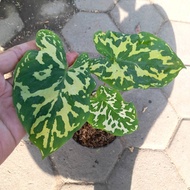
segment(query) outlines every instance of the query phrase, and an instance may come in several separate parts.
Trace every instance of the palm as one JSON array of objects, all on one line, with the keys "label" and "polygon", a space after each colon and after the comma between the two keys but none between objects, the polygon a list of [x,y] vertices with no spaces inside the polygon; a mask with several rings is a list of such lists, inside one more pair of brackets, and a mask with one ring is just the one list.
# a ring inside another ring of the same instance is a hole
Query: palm
[{"label": "palm", "polygon": [[24,136],[25,132],[16,114],[15,110],[13,106],[12,97],[12,86],[9,82],[5,80],[1,73],[0,76],[0,90],[1,88],[0,95],[0,162],[4,160],[12,151],[16,146],[22,138]]}]

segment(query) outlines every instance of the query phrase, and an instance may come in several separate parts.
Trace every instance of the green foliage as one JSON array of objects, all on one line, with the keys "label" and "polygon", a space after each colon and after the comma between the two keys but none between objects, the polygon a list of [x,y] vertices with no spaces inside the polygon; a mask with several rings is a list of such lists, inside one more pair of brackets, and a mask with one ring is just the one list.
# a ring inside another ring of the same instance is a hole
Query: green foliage
[{"label": "green foliage", "polygon": [[136,111],[134,104],[125,102],[119,92],[113,89],[108,88],[103,86],[100,86],[95,95],[91,97],[90,104],[90,115],[88,119],[88,122],[95,128],[104,130],[117,136],[123,136],[124,134],[128,134],[134,132],[138,127],[138,123]]},{"label": "green foliage", "polygon": [[[94,37],[94,40],[97,50],[104,56],[96,59],[89,59],[88,55],[84,53],[80,55],[72,66],[68,67],[66,60],[66,55],[60,38],[55,34],[48,30],[39,30],[36,36],[36,44],[40,50],[33,50],[26,53],[17,65],[14,74],[13,101],[19,118],[29,135],[30,140],[40,149],[43,157],[45,157],[56,150],[69,140],[78,129],[87,121],[92,124],[95,128],[105,130],[117,136],[121,136],[135,131],[138,127],[138,121],[136,111],[134,105],[124,101],[118,90],[129,90],[133,88],[138,88],[161,87],[173,80],[184,66],[182,62],[165,42],[153,35],[145,32],[138,34],[129,35],[113,32],[97,32]],[[96,85],[91,73],[95,74],[103,81],[108,84],[111,88],[100,86],[95,95],[90,96]]]},{"label": "green foliage", "polygon": [[97,76],[103,81],[108,84],[114,88],[122,91],[125,90],[129,90],[135,88],[139,88],[146,89],[152,87],[160,87],[164,86],[173,80],[184,66],[182,62],[166,43],[162,40],[155,36],[149,33],[143,32],[136,34],[129,35],[116,32],[112,32],[108,31],[107,33],[101,32],[95,33],[94,40],[95,45],[98,52],[104,56],[100,58],[92,60],[91,65],[91,72]]},{"label": "green foliage", "polygon": [[89,71],[88,56],[85,54],[80,55],[73,66],[69,68],[66,61],[66,57],[60,38],[52,32],[46,30],[42,30],[37,33],[36,41],[37,45],[40,49],[40,51],[32,50],[25,54],[25,55],[18,64],[15,71],[14,80],[13,100],[19,117],[24,127],[30,136],[30,140],[42,151],[43,158],[56,150],[63,144],[70,139],[77,130],[80,129],[87,119],[89,114],[90,95],[95,86],[95,82],[91,77]]}]

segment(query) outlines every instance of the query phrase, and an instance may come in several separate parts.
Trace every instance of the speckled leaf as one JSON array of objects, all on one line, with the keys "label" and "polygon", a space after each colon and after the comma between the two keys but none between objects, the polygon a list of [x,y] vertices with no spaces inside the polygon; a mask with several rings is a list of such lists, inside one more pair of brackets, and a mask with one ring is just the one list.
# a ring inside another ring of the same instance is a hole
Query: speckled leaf
[{"label": "speckled leaf", "polygon": [[66,55],[64,51],[62,43],[58,36],[49,30],[40,30],[37,34],[36,39],[36,43],[40,50],[33,50],[26,53],[17,66],[14,75],[14,79],[13,100],[19,117],[24,127],[29,134],[31,140],[41,151],[43,157],[45,157],[56,150],[68,140],[72,137],[75,132],[86,122],[89,114],[90,95],[95,87],[95,81],[90,77],[89,69],[88,56],[85,54],[80,55],[72,67],[68,68],[66,60]]},{"label": "speckled leaf", "polygon": [[91,72],[98,76],[102,80],[106,83],[118,90],[129,90],[135,88],[141,88],[146,89],[150,87],[161,87],[167,84],[173,80],[184,66],[182,62],[168,45],[164,41],[153,35],[149,33],[143,32],[136,34],[129,35],[115,32],[110,32],[110,31],[106,33],[102,32],[95,33],[94,37],[94,41],[97,51],[103,55],[104,57],[93,59],[91,64]]},{"label": "speckled leaf", "polygon": [[102,86],[100,86],[95,95],[91,97],[90,104],[90,117],[89,115],[88,121],[94,128],[101,129],[106,131],[117,136],[120,136],[134,132],[138,127],[138,121],[135,107],[133,103],[129,103],[125,102],[120,94],[115,90]]}]

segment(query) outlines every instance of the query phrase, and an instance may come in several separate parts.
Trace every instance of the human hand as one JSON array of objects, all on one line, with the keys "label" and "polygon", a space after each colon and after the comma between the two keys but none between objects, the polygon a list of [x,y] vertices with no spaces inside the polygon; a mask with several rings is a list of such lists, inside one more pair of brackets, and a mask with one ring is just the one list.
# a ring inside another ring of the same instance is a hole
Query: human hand
[{"label": "human hand", "polygon": [[[4,74],[13,71],[16,65],[27,50],[38,49],[35,44],[35,41],[31,41],[13,47],[6,51],[0,54],[0,164],[2,164],[4,160],[8,157],[24,136],[26,132],[25,131],[22,125],[17,116],[16,111],[13,105],[12,94],[12,88],[13,82],[12,78],[6,79],[4,78]],[[76,52],[70,52],[66,54],[68,65],[70,66],[74,62],[78,55]]]}]

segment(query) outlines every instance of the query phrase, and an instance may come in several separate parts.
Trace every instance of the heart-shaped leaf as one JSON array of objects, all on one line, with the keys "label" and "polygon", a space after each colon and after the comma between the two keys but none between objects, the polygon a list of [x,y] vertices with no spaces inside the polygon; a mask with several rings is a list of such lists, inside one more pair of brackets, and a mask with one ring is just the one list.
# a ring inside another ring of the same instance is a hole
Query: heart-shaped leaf
[{"label": "heart-shaped leaf", "polygon": [[88,119],[88,122],[95,128],[104,130],[114,135],[119,136],[123,136],[124,134],[128,134],[134,132],[138,127],[138,121],[135,107],[133,103],[129,103],[125,102],[120,94],[120,93],[115,90],[102,86],[100,86],[95,95],[91,97],[90,104],[90,115]]},{"label": "heart-shaped leaf", "polygon": [[136,34],[129,35],[115,32],[108,31],[107,33],[101,32],[95,33],[94,37],[94,41],[97,51],[101,54],[106,56],[91,60],[91,72],[100,78],[100,79],[114,88],[120,90],[129,90],[133,88],[141,88],[146,89],[150,87],[161,87],[167,84],[173,80],[184,66],[181,60],[177,56],[174,52],[164,41],[153,35],[149,33],[143,32]]},{"label": "heart-shaped leaf", "polygon": [[87,120],[89,113],[90,95],[95,87],[95,81],[91,78],[89,70],[89,60],[87,55],[85,54],[80,55],[72,67],[68,67],[66,60],[66,55],[61,41],[57,35],[48,30],[41,30],[37,33],[36,40],[36,44],[41,50],[34,50],[27,52],[18,64],[15,70],[14,77],[13,100],[19,117],[24,127],[29,134],[31,140],[41,151],[43,157],[45,157],[56,150],[73,136],[73,135]]}]

